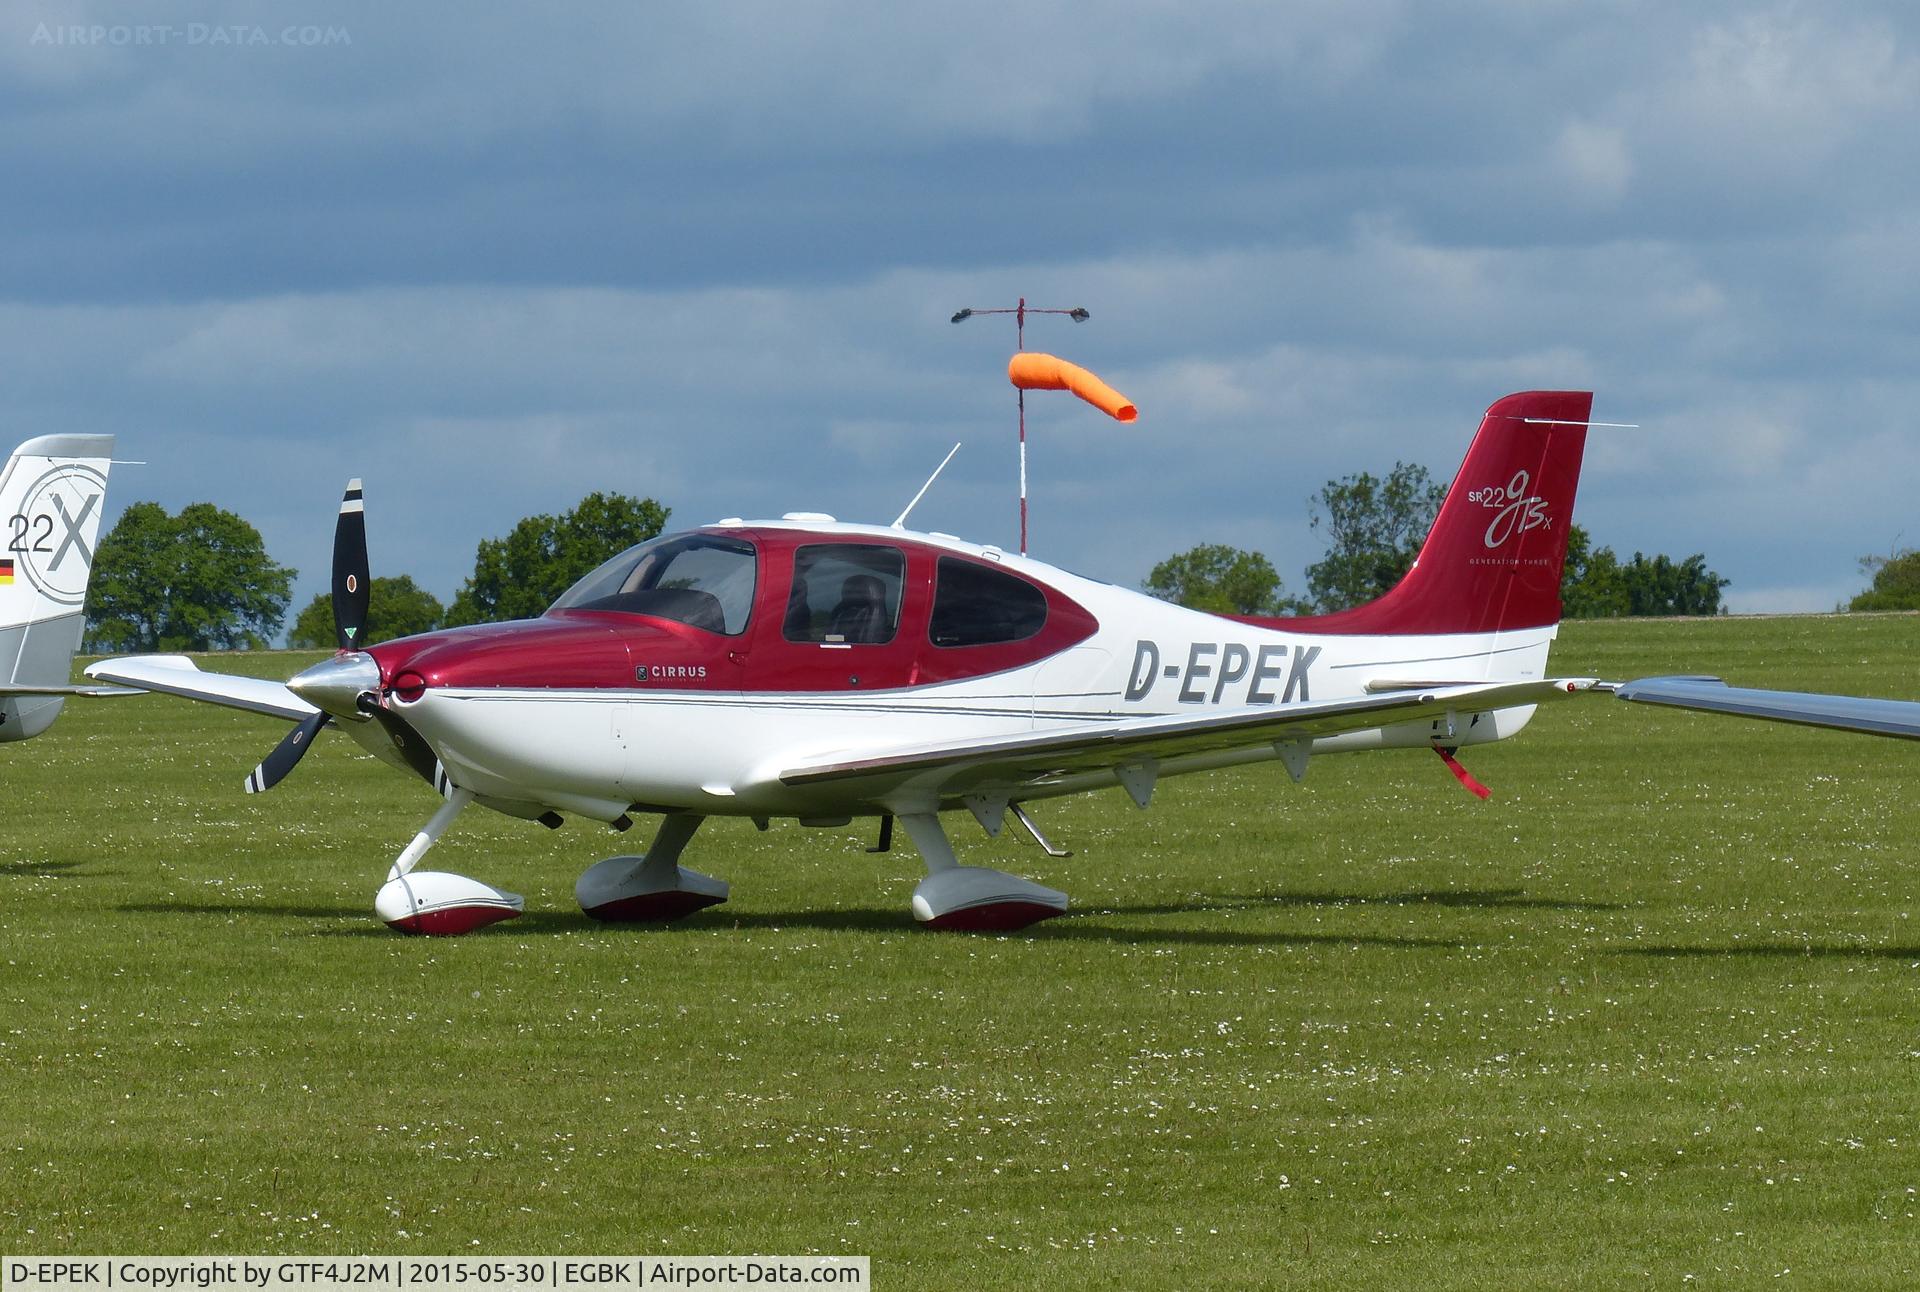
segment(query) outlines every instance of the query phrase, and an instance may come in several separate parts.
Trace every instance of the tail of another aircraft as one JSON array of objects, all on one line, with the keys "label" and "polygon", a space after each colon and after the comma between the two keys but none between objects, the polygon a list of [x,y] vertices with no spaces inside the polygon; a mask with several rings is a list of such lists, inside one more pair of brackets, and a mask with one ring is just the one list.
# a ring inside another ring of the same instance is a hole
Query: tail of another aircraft
[{"label": "tail of another aircraft", "polygon": [[1288,627],[1326,633],[1381,635],[1483,633],[1557,624],[1561,613],[1560,586],[1592,398],[1591,392],[1528,392],[1506,396],[1488,409],[1413,567],[1396,586],[1376,601],[1329,615],[1287,621]]},{"label": "tail of another aircraft", "polygon": [[30,440],[16,448],[0,476],[0,697],[0,742],[22,740],[41,733],[56,719],[63,703],[57,691],[68,686],[73,655],[82,640],[86,593],[102,515],[114,437],[107,435],[49,435]]}]

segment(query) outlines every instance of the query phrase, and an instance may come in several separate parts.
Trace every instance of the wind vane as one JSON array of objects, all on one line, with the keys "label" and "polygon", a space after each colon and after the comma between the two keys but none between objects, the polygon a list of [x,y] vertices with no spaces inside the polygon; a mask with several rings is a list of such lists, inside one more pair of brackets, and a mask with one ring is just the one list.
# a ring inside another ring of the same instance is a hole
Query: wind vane
[{"label": "wind vane", "polygon": [[949,320],[956,325],[975,315],[1013,315],[1016,323],[1018,351],[1009,362],[1008,374],[1018,393],[1019,425],[1019,485],[1020,553],[1025,556],[1028,546],[1028,518],[1026,440],[1024,396],[1027,389],[1068,390],[1121,422],[1133,422],[1138,416],[1134,405],[1086,369],[1043,353],[1024,351],[1024,325],[1028,314],[1065,315],[1077,323],[1087,321],[1091,314],[1084,308],[1058,309],[1029,308],[1022,296],[1015,308],[989,309],[961,308]]}]

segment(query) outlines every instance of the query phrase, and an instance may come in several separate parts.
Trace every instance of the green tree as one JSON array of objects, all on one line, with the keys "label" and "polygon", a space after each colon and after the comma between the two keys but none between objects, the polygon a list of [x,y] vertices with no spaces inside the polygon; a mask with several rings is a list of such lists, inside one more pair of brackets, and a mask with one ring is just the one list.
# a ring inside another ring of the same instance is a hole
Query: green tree
[{"label": "green tree", "polygon": [[1398,461],[1384,480],[1363,472],[1328,482],[1312,503],[1312,527],[1326,533],[1328,544],[1327,556],[1307,569],[1308,594],[1316,609],[1324,614],[1370,601],[1389,590],[1411,566],[1445,495],[1446,485],[1434,482],[1425,467]]},{"label": "green tree", "polygon": [[[410,576],[375,577],[370,581],[368,621],[359,641],[364,646],[438,629],[445,618],[445,608],[433,595],[417,586]],[[299,614],[289,635],[289,645],[295,648],[332,649],[337,641],[330,592],[316,595]]]},{"label": "green tree", "polygon": [[1163,560],[1154,568],[1142,587],[1153,595],[1187,607],[1217,613],[1272,615],[1291,613],[1304,609],[1297,601],[1281,596],[1282,580],[1264,555],[1219,544],[1204,544]]},{"label": "green tree", "polygon": [[1663,553],[1649,559],[1638,551],[1622,571],[1629,592],[1630,614],[1637,616],[1716,615],[1724,611],[1722,591],[1731,582],[1706,567],[1704,554],[1694,554],[1677,563]]},{"label": "green tree", "polygon": [[193,503],[172,516],[156,502],[141,502],[130,505],[97,547],[87,603],[88,649],[103,652],[201,650],[263,647],[278,630],[288,607],[295,570],[272,561],[257,530],[242,518],[208,503]]},{"label": "green tree", "polygon": [[537,616],[573,583],[622,549],[659,535],[671,513],[654,500],[596,492],[588,495],[571,511],[558,516],[538,515],[522,519],[504,539],[486,539],[479,544],[474,574],[461,588],[445,617],[449,626]]},{"label": "green tree", "polygon": [[1572,619],[1635,616],[1715,615],[1725,610],[1721,591],[1731,582],[1707,567],[1704,554],[1695,554],[1677,562],[1662,553],[1650,558],[1637,551],[1630,562],[1622,563],[1609,546],[1593,551],[1589,534],[1578,524],[1571,527],[1561,589],[1564,616]]},{"label": "green tree", "polygon": [[1872,578],[1869,588],[1851,599],[1846,608],[1850,611],[1920,610],[1920,549],[1896,549],[1889,557],[1868,556],[1860,559],[1861,570]]},{"label": "green tree", "polygon": [[1567,618],[1580,619],[1622,617],[1631,613],[1632,600],[1621,564],[1610,547],[1593,550],[1589,533],[1579,524],[1570,525],[1561,589],[1562,613]]}]

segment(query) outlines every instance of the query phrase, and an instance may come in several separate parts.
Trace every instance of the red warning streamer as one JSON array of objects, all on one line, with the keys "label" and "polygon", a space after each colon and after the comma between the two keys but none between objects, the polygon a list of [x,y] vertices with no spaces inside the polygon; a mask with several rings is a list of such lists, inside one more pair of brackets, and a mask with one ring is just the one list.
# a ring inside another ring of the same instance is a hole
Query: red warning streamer
[{"label": "red warning streamer", "polygon": [[1466,790],[1483,800],[1489,799],[1491,795],[1490,789],[1476,779],[1456,758],[1454,748],[1444,748],[1435,746],[1435,752]]}]

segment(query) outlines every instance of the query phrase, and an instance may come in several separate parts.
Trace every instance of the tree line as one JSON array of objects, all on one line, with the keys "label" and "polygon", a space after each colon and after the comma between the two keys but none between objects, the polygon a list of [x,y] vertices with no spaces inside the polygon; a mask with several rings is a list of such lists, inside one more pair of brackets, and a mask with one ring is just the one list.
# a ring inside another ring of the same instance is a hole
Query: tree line
[{"label": "tree line", "polygon": [[1836,610],[1854,611],[1920,610],[1920,550],[1896,548],[1888,557],[1870,556],[1862,557],[1859,563],[1863,572],[1870,576],[1870,587]]},{"label": "tree line", "polygon": [[[242,517],[208,503],[193,503],[174,515],[152,501],[130,505],[97,546],[88,595],[86,649],[93,653],[262,649],[277,636],[285,620],[298,571],[272,560],[257,529]],[[564,514],[526,516],[504,537],[480,542],[473,573],[446,606],[407,575],[373,577],[365,644],[460,625],[537,616],[568,587],[608,558],[663,531],[670,511],[652,499],[595,491]],[[335,634],[329,593],[321,593],[295,617],[287,644],[297,648],[332,648]]]},{"label": "tree line", "polygon": [[[1181,604],[1217,612],[1263,615],[1325,614],[1362,604],[1384,594],[1410,569],[1447,491],[1423,466],[1398,462],[1384,478],[1361,472],[1330,481],[1310,500],[1312,528],[1326,537],[1326,555],[1306,568],[1306,596],[1291,596],[1265,555],[1216,544],[1202,545],[1168,558],[1153,569],[1143,585],[1150,593]],[[1708,567],[1703,553],[1676,560],[1662,553],[1651,557],[1636,551],[1630,560],[1621,560],[1610,547],[1594,548],[1588,531],[1572,525],[1562,583],[1563,612],[1569,618],[1719,614],[1724,611],[1723,591],[1731,582]],[[1912,578],[1920,586],[1919,560]]]}]

